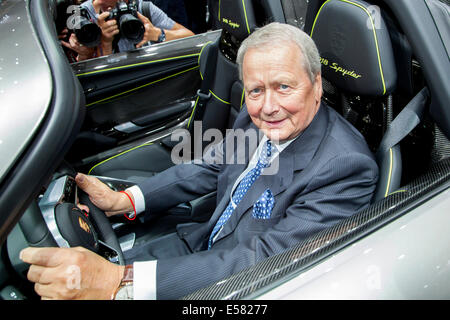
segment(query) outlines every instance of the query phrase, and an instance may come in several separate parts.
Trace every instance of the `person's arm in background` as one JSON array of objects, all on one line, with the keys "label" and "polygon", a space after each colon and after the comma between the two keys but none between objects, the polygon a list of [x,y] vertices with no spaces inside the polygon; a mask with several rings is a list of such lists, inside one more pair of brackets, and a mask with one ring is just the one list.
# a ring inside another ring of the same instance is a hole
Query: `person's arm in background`
[{"label": "person's arm in background", "polygon": [[160,28],[153,25],[147,17],[138,12],[138,17],[143,23],[145,28],[145,32],[144,37],[142,41],[136,45],[136,48],[139,48],[145,44],[149,41],[157,41],[161,33],[161,29],[164,29],[165,34],[166,38],[165,41],[173,40],[186,37],[193,36],[194,33],[182,25],[175,22],[171,29]]},{"label": "person's arm in background", "polygon": [[109,16],[109,11],[105,11],[98,16],[97,23],[100,28],[102,32],[101,40],[100,44],[97,49],[98,56],[108,55],[113,53],[113,49],[112,45],[115,35],[119,34],[119,29],[117,23],[115,19],[105,21]]},{"label": "person's arm in background", "polygon": [[100,43],[97,47],[93,48],[87,47],[81,44],[78,40],[75,34],[71,34],[68,42],[61,40],[61,44],[66,47],[74,51],[78,54],[76,60],[79,61],[90,59],[96,57],[112,54],[113,52],[112,44],[115,36],[119,33],[119,29],[117,23],[115,19],[105,21],[109,16],[109,12],[104,12],[98,16],[97,24],[101,30],[102,33]]}]

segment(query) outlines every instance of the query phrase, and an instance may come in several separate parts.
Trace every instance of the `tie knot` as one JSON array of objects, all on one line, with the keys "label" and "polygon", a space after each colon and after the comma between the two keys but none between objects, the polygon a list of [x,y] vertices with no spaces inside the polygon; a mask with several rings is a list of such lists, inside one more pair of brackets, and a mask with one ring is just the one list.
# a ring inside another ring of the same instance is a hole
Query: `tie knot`
[{"label": "tie knot", "polygon": [[262,167],[267,167],[270,161],[271,155],[272,157],[273,148],[272,144],[270,140],[267,140],[261,151],[261,153],[259,157],[259,162],[264,166]]}]

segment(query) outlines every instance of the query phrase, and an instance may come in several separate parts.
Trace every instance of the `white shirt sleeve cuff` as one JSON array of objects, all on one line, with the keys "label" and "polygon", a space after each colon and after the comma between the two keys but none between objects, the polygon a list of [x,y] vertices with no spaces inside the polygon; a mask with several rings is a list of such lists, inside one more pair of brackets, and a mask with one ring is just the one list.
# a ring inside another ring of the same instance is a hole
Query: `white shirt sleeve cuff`
[{"label": "white shirt sleeve cuff", "polygon": [[[140,188],[136,185],[126,189],[128,191],[133,195],[135,208],[137,214],[138,214],[145,211],[145,201],[144,196]],[[130,218],[133,218],[134,214],[135,213],[129,214]]]},{"label": "white shirt sleeve cuff", "polygon": [[137,262],[133,262],[133,294],[134,300],[156,300],[156,276],[157,260],[151,260],[153,261]]}]

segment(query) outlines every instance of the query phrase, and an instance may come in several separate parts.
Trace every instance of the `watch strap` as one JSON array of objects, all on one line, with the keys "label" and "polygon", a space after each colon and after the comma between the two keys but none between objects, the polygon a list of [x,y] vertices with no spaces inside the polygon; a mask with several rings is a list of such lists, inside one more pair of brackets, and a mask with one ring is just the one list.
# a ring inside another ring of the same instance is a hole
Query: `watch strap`
[{"label": "watch strap", "polygon": [[131,265],[126,265],[124,271],[123,277],[120,285],[128,284],[133,282],[133,273],[134,275],[133,268],[133,264],[129,264]]},{"label": "watch strap", "polygon": [[133,264],[131,264],[125,266],[123,276],[121,281],[119,285],[115,291],[112,296],[112,300],[116,299],[116,296],[120,289],[121,289],[126,286],[132,285],[133,283],[133,274],[134,276],[133,268]]},{"label": "watch strap", "polygon": [[161,28],[160,31],[161,29],[161,33],[158,38],[158,42],[161,43],[159,42],[164,42],[166,39],[166,37],[164,29]]}]

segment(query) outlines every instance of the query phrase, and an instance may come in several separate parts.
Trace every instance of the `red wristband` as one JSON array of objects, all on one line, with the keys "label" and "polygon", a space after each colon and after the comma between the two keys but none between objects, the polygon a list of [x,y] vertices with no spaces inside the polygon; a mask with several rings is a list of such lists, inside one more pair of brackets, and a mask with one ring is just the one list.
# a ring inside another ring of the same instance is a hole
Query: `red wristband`
[{"label": "red wristband", "polygon": [[124,215],[127,219],[132,221],[133,220],[135,219],[137,215],[136,211],[135,206],[130,196],[131,195],[129,195],[124,191],[119,191],[120,193],[124,193],[129,199],[132,205],[134,211],[134,215],[133,218],[128,217],[126,213]]}]

